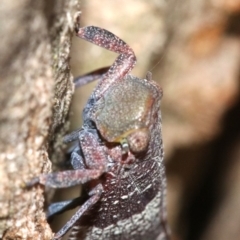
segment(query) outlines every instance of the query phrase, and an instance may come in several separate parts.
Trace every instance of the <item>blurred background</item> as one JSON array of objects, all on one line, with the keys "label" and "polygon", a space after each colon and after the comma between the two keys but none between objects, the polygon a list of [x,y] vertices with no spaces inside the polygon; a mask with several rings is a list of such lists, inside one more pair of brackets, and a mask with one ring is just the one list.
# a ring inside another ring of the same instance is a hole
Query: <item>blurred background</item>
[{"label": "blurred background", "polygon": [[[153,72],[153,78],[163,89],[164,94],[161,105],[163,128],[163,136],[168,185],[167,199],[168,203],[168,216],[174,240],[235,240],[240,239],[240,99],[239,95],[240,61],[240,0],[151,0],[147,1],[139,0],[101,0],[82,1],[81,26],[95,25],[111,31],[129,44],[136,54],[138,61],[132,73],[138,77],[145,78],[147,71]],[[74,37],[71,58],[72,73],[76,76],[112,64],[117,55]],[[71,111],[71,128],[75,129],[81,126],[81,112],[96,83],[93,83],[76,90]]]}]

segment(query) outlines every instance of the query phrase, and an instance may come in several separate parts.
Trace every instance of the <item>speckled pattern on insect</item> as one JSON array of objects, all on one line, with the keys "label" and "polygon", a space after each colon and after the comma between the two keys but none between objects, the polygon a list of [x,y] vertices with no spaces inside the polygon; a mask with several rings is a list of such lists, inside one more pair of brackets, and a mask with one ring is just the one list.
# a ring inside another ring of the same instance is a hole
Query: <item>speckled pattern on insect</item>
[{"label": "speckled pattern on insect", "polygon": [[157,240],[169,240],[166,219],[165,197],[166,193],[166,180],[163,162],[163,149],[161,129],[160,100],[162,96],[162,89],[151,79],[151,72],[147,73],[146,79],[141,79],[129,74],[136,63],[136,57],[132,49],[123,41],[113,34],[104,29],[95,26],[79,28],[79,20],[76,24],[76,36],[119,54],[112,66],[76,78],[75,83],[77,87],[99,78],[98,84],[91,95],[83,111],[83,127],[65,137],[65,142],[75,141],[71,154],[72,170],[41,175],[31,180],[27,185],[31,186],[38,183],[51,187],[60,188],[83,184],[83,189],[86,194],[76,199],[52,204],[49,208],[49,217],[64,211],[79,205],[80,207],[67,223],[56,233],[54,239],[59,239],[71,229],[69,239],[74,240]]}]

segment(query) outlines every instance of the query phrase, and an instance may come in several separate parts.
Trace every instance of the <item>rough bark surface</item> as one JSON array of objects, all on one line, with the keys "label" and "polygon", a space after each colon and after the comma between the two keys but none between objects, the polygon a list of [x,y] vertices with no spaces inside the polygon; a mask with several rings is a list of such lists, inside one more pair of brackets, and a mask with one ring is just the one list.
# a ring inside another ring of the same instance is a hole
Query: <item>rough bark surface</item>
[{"label": "rough bark surface", "polygon": [[[70,44],[73,31],[73,17],[75,12],[79,10],[79,0],[63,1],[35,1],[25,0],[15,1],[3,0],[0,9],[0,33],[1,37],[0,62],[0,153],[0,238],[7,239],[51,239],[52,232],[47,223],[43,209],[44,201],[43,190],[40,186],[29,190],[20,187],[32,177],[51,170],[51,165],[48,155],[48,151],[54,138],[55,145],[60,153],[60,139],[66,127],[65,120],[68,113],[73,90],[72,77],[70,72],[69,63]],[[52,159],[57,156],[56,150]]]}]

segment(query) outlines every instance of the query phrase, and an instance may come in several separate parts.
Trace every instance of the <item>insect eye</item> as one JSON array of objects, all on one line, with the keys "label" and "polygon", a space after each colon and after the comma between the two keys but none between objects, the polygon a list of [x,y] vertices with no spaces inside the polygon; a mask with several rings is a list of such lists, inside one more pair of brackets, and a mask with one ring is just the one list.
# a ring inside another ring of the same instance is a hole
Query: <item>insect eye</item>
[{"label": "insect eye", "polygon": [[122,139],[121,144],[122,150],[122,154],[126,154],[129,150],[129,146],[127,141],[124,137],[124,139]]},{"label": "insect eye", "polygon": [[127,140],[130,150],[134,153],[139,153],[145,151],[149,143],[150,137],[149,131],[146,129],[141,129],[132,133],[127,136]]}]

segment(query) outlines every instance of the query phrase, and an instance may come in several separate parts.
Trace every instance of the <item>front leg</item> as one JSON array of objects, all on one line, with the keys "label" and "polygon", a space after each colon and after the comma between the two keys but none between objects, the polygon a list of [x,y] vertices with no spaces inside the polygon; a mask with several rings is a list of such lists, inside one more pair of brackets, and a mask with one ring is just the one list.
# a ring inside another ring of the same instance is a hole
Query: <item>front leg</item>
[{"label": "front leg", "polygon": [[122,40],[115,35],[108,31],[99,27],[91,26],[80,28],[79,26],[79,22],[77,22],[75,31],[78,37],[79,37],[95,44],[106,49],[120,54],[115,61],[106,74],[102,78],[98,85],[98,87],[94,92],[96,99],[98,99],[103,96],[105,91],[112,85],[119,81],[132,70],[136,63],[136,57],[132,49]]},{"label": "front leg", "polygon": [[93,180],[99,178],[105,171],[104,167],[97,169],[86,169],[82,170],[82,169],[73,170],[69,170],[61,172],[55,172],[47,174],[42,174],[38,177],[34,178],[27,183],[26,182],[26,187],[29,188],[37,184],[41,184],[52,188],[66,188],[74,186],[81,184],[83,184],[91,180]]},{"label": "front leg", "polygon": [[38,177],[34,178],[26,184],[26,187],[30,187],[37,184],[41,184],[53,188],[64,188],[86,183],[87,182],[99,178],[102,174],[108,170],[107,162],[108,162],[107,154],[104,147],[99,142],[98,136],[96,131],[92,131],[82,130],[79,134],[79,139],[84,158],[84,163],[82,157],[76,153],[73,153],[72,157],[72,161],[79,161],[78,163],[74,163],[74,168],[79,164],[80,169],[71,170],[67,170],[62,172],[55,172],[47,174],[42,174]]},{"label": "front leg", "polygon": [[[92,180],[97,179],[105,172],[108,170],[107,164],[108,160],[107,155],[104,148],[99,141],[99,138],[96,131],[90,131],[84,130],[79,133],[79,139],[81,147],[83,154],[83,158],[75,152],[73,153],[72,157],[72,161],[79,161],[79,165],[73,163],[74,167],[80,166],[80,169],[70,170],[61,172],[57,172],[46,174],[41,174],[40,176],[33,179],[26,184],[26,187],[30,187],[36,184],[42,184],[49,187],[56,188],[62,188],[74,186],[78,184],[82,184]],[[97,202],[100,198],[103,191],[103,186],[99,184],[91,190],[88,194],[90,197],[77,211],[73,216],[63,227],[55,236],[54,239],[59,239],[76,223],[79,218]],[[76,200],[65,201],[61,203],[54,204],[50,209],[50,217],[55,214],[76,206],[83,203],[80,198]]]}]

